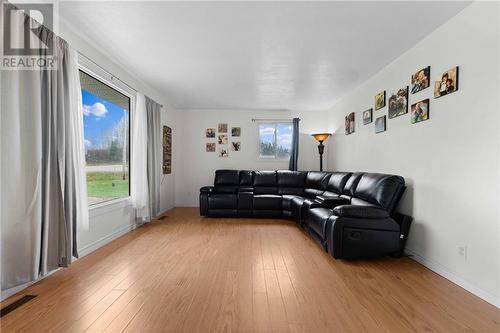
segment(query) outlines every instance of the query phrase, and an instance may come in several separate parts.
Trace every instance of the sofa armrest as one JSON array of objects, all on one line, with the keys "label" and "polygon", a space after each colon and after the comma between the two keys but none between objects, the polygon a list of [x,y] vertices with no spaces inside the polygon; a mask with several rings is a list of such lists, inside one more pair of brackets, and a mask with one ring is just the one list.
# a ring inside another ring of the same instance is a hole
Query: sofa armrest
[{"label": "sofa armrest", "polygon": [[201,188],[200,189],[200,193],[204,193],[209,194],[213,193],[214,189],[214,187],[212,186],[205,186]]},{"label": "sofa armrest", "polygon": [[382,219],[390,217],[390,213],[385,210],[377,207],[357,205],[341,205],[333,208],[333,214],[337,216],[344,217],[354,218],[373,219]]},{"label": "sofa armrest", "polygon": [[311,203],[310,208],[317,208],[319,207],[324,208],[328,208],[332,209],[340,205],[345,205],[349,204],[349,200],[345,198],[339,197],[333,197],[317,196],[313,203]]}]

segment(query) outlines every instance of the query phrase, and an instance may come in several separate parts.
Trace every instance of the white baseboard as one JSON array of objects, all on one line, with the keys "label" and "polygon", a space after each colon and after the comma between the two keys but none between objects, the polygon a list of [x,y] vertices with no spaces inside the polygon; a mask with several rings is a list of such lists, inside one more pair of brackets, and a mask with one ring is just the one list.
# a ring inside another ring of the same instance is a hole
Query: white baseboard
[{"label": "white baseboard", "polygon": [[[125,234],[135,229],[142,224],[132,224],[120,228],[116,230],[112,233],[83,247],[78,250],[80,258],[85,256],[116,239]],[[40,281],[56,272],[62,268],[60,268],[50,272],[46,275],[34,281],[29,282],[22,285],[18,286],[2,291],[1,292],[0,300],[2,301],[15,294],[27,288],[33,284]],[[74,258],[75,261],[79,259]]]},{"label": "white baseboard", "polygon": [[133,230],[137,228],[141,224],[133,224],[131,225],[124,226],[116,230],[112,233],[87,245],[79,249],[78,253],[81,258],[91,253],[101,247]]},{"label": "white baseboard", "polygon": [[500,298],[494,295],[489,292],[482,289],[467,281],[453,272],[448,269],[441,264],[432,260],[426,258],[414,251],[410,249],[406,248],[405,251],[408,254],[412,256],[409,258],[414,260],[457,285],[498,308],[500,308]]}]

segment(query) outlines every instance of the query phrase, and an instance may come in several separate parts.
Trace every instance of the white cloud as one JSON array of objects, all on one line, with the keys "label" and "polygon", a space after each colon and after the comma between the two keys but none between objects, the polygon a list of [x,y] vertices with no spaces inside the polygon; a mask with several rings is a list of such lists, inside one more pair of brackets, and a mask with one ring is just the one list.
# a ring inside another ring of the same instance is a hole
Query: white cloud
[{"label": "white cloud", "polygon": [[278,136],[278,142],[282,145],[286,146],[291,145],[292,139],[292,135],[290,134],[282,134]]},{"label": "white cloud", "polygon": [[259,130],[260,135],[274,135],[275,131],[275,128],[273,127],[261,127]]},{"label": "white cloud", "polygon": [[92,145],[93,145],[91,141],[87,139],[84,139],[84,143],[85,147],[90,148],[88,147],[92,147]]},{"label": "white cloud", "polygon": [[105,117],[108,111],[107,110],[104,104],[98,102],[91,106],[89,105],[83,105],[83,112],[85,116],[89,116],[92,115],[98,118],[100,118]]}]

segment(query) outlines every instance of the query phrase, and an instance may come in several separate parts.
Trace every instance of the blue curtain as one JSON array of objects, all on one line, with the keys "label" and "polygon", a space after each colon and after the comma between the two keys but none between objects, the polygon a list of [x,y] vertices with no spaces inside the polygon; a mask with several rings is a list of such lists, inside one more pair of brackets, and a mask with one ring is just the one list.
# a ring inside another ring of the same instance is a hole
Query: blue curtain
[{"label": "blue curtain", "polygon": [[296,171],[297,171],[298,167],[299,144],[299,125],[300,119],[298,118],[294,118],[293,121],[293,128],[292,139],[290,155],[289,166],[289,170]]}]

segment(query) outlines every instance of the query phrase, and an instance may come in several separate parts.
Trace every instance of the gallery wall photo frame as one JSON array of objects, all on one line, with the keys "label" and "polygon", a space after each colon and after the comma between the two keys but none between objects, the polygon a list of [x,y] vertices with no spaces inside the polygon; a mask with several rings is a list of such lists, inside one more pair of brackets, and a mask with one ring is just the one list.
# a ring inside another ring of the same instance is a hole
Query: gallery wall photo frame
[{"label": "gallery wall photo frame", "polygon": [[375,103],[375,111],[379,110],[385,107],[386,105],[386,90],[383,90],[383,91],[375,95],[374,99]]},{"label": "gallery wall photo frame", "polygon": [[415,124],[429,119],[429,115],[430,111],[429,109],[430,99],[425,99],[412,104],[410,114],[410,120],[412,124]]},{"label": "gallery wall photo frame", "polygon": [[163,157],[162,170],[163,174],[171,174],[172,170],[172,129],[168,126],[163,126],[163,138],[162,143],[163,153]]},{"label": "gallery wall photo frame", "polygon": [[428,67],[423,68],[412,75],[411,80],[411,94],[415,94],[429,87],[431,79],[430,72],[431,69],[430,66],[426,66]]},{"label": "gallery wall photo frame", "polygon": [[375,120],[375,132],[376,134],[381,133],[386,131],[386,115],[378,117]]},{"label": "gallery wall photo frame", "polygon": [[408,113],[409,89],[408,85],[403,88],[399,88],[396,92],[392,93],[388,100],[388,118],[390,119],[395,118]]},{"label": "gallery wall photo frame", "polygon": [[216,150],[216,144],[214,143],[206,143],[206,152],[215,152]]},{"label": "gallery wall photo frame", "polygon": [[349,135],[355,132],[355,114],[354,112],[350,112],[345,118],[345,135]]},{"label": "gallery wall photo frame", "polygon": [[241,127],[231,127],[231,136],[234,137],[240,137],[241,135]]},{"label": "gallery wall photo frame", "polygon": [[459,87],[459,66],[456,66],[442,73],[439,81],[434,81],[434,98],[439,98],[452,93],[458,91]]},{"label": "gallery wall photo frame", "polygon": [[373,109],[371,108],[363,112],[363,124],[365,125],[369,124],[373,122]]},{"label": "gallery wall photo frame", "polygon": [[215,128],[206,128],[205,134],[206,138],[215,138],[216,130]]},{"label": "gallery wall photo frame", "polygon": [[221,133],[227,133],[228,131],[228,124],[226,123],[219,123],[218,126],[218,132]]}]

